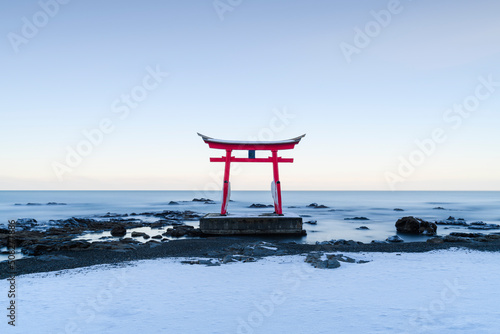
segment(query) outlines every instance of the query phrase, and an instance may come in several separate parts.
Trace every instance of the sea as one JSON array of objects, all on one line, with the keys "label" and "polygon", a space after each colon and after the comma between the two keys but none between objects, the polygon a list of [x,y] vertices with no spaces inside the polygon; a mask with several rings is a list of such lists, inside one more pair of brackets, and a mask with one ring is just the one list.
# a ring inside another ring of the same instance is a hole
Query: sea
[{"label": "sea", "polygon": [[[451,217],[464,219],[468,223],[480,221],[489,224],[500,224],[500,191],[284,191],[282,195],[284,212],[302,215],[307,236],[289,239],[299,243],[312,243],[341,239],[368,242],[375,240],[385,240],[388,236],[396,235],[395,223],[400,217],[413,216],[429,221],[445,220]],[[35,218],[38,223],[37,229],[49,228],[49,221],[77,217],[93,218],[108,213],[125,214],[169,210],[190,210],[202,214],[220,211],[221,192],[175,191],[0,191],[0,227],[6,228],[9,220],[24,218]],[[250,208],[250,204],[273,204],[270,191],[233,191],[228,209],[229,214],[247,214],[272,212],[274,208]],[[438,225],[438,235],[444,235],[454,232],[478,232],[489,233],[500,232],[498,229],[482,231],[470,230],[465,227]],[[427,236],[399,235],[406,241],[425,241]],[[206,204],[192,199],[201,197],[213,200],[216,204]],[[198,227],[198,221],[187,221],[186,224]],[[314,203],[327,208],[315,208],[308,205]],[[102,235],[85,236],[95,240]],[[366,220],[350,219],[364,216]],[[309,221],[317,222],[314,224],[305,223]],[[369,229],[359,229],[362,225]]]}]

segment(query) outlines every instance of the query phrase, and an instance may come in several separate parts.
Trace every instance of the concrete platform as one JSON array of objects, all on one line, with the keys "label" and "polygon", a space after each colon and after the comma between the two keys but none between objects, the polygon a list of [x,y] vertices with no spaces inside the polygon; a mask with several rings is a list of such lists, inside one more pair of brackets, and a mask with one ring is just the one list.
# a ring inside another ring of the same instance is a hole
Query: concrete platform
[{"label": "concrete platform", "polygon": [[203,233],[215,235],[279,235],[305,235],[306,231],[302,229],[302,217],[294,214],[287,214],[280,216],[274,213],[268,213],[257,215],[230,215],[224,216],[214,213],[210,213],[200,219],[200,228]]}]

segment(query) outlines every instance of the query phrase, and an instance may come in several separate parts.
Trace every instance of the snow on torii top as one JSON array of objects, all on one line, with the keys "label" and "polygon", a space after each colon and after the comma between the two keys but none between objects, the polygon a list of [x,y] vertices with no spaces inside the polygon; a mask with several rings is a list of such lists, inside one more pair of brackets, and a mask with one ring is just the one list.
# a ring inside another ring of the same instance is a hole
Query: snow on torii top
[{"label": "snow on torii top", "polygon": [[218,149],[233,150],[280,150],[293,149],[295,145],[299,143],[301,139],[305,136],[305,134],[294,138],[285,140],[277,141],[247,141],[229,140],[225,140],[215,139],[198,133],[199,136],[208,144],[210,148]]}]

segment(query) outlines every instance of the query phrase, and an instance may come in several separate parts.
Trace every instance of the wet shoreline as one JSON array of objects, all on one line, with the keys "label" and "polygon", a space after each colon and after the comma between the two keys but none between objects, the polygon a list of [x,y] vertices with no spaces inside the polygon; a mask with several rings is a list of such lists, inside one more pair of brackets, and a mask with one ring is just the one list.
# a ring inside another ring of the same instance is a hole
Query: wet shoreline
[{"label": "wet shoreline", "polygon": [[[301,244],[290,242],[271,242],[272,247],[260,248],[258,254],[254,246],[262,242],[260,238],[220,237],[208,237],[210,238],[174,240],[162,243],[149,243],[138,245],[135,249],[123,250],[99,249],[57,251],[44,255],[16,260],[16,276],[34,273],[39,273],[86,267],[102,264],[109,264],[120,265],[124,264],[133,265],[132,261],[163,258],[209,258],[221,260],[228,255],[232,255],[251,250],[246,256],[255,260],[268,256],[279,256],[303,254],[314,252],[380,252],[413,253],[454,248],[464,248],[481,251],[500,252],[500,239],[493,239],[485,241],[475,241],[468,238],[439,243],[425,242],[387,243],[366,243],[354,242],[338,245],[327,243],[313,245],[309,244]],[[0,267],[0,280],[11,276],[8,269],[8,262],[1,262]]]}]

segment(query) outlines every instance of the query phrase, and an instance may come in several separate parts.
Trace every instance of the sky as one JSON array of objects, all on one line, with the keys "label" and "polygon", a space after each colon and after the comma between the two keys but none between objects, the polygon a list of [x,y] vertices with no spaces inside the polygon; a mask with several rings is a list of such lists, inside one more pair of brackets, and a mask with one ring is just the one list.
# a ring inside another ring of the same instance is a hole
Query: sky
[{"label": "sky", "polygon": [[[221,187],[223,163],[209,163],[209,157],[223,156],[223,151],[209,149],[196,132],[220,139],[259,140],[279,140],[307,134],[293,151],[280,151],[281,156],[295,158],[294,164],[280,164],[282,190],[500,190],[500,24],[498,20],[500,2],[494,0],[460,1],[403,0],[397,1],[217,0],[213,1],[45,0],[37,1],[0,1],[0,90],[0,190],[213,190]],[[232,190],[264,190],[270,187],[273,172],[271,164],[239,164],[231,171]]]}]

